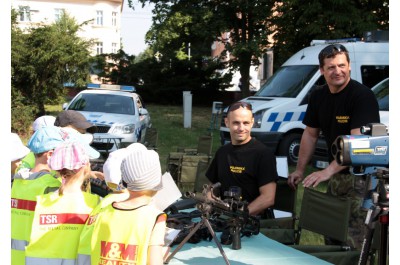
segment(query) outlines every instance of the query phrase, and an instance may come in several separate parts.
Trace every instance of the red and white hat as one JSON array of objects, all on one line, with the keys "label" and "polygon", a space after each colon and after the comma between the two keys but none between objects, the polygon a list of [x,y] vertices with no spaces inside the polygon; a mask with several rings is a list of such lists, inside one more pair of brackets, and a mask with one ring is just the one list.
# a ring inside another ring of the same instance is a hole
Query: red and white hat
[{"label": "red and white hat", "polygon": [[89,163],[89,157],[86,152],[85,149],[80,142],[65,142],[56,148],[53,153],[51,157],[49,158],[48,163],[49,167],[53,170],[60,170],[64,169],[75,170],[81,168]]}]

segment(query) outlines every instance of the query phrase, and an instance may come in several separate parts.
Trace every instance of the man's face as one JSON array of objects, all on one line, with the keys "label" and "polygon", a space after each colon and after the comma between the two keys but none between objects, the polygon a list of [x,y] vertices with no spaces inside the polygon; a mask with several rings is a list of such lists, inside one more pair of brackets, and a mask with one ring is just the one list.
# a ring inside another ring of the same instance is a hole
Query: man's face
[{"label": "man's face", "polygon": [[349,82],[350,78],[350,71],[351,69],[345,54],[338,54],[332,58],[328,58],[324,59],[324,66],[320,68],[321,75],[324,75],[326,81],[330,89],[334,89],[336,92],[343,88]]},{"label": "man's face", "polygon": [[231,143],[234,145],[239,145],[244,144],[250,141],[251,137],[250,136],[251,129],[254,123],[254,119],[251,110],[241,107],[237,109],[229,112],[227,117],[225,119],[225,124],[228,129],[229,127],[231,138]]}]

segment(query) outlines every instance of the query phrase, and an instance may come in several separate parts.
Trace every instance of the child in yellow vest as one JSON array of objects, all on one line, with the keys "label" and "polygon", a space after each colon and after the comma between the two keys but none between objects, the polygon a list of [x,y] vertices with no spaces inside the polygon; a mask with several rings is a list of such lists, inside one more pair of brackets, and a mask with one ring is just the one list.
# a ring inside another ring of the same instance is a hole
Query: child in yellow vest
[{"label": "child in yellow vest", "polygon": [[78,142],[66,142],[55,149],[48,162],[50,168],[57,171],[60,175],[62,179],[62,184],[58,191],[52,192],[48,194],[37,196],[37,202],[32,227],[32,231],[29,244],[26,248],[26,265],[41,264],[53,264],[57,265],[66,264],[74,264],[76,260],[80,234],[85,223],[89,215],[100,201],[100,196],[86,192],[90,170],[89,156],[87,154],[83,145]]},{"label": "child in yellow vest", "polygon": [[161,168],[158,154],[153,150],[142,149],[138,150],[135,148],[130,150],[127,156],[122,160],[121,169],[122,179],[127,185],[127,189],[129,193],[129,198],[119,202],[115,202],[102,209],[97,217],[93,232],[91,243],[91,264],[133,264],[137,265],[152,264],[163,264],[163,249],[166,224],[166,214],[156,208],[151,199],[162,186],[161,177]]}]

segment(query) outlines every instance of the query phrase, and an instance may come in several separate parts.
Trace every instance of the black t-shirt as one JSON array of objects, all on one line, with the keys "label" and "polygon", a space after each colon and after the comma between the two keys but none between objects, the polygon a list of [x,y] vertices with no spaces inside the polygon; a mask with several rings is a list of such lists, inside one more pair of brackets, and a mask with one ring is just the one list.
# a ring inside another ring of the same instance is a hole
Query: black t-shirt
[{"label": "black t-shirt", "polygon": [[306,125],[313,128],[320,128],[326,139],[329,153],[330,161],[334,158],[331,153],[331,147],[334,140],[341,135],[349,135],[352,129],[359,128],[370,123],[380,123],[379,108],[378,103],[374,94],[369,88],[354,80],[350,80],[349,84],[341,91],[335,94],[331,94],[327,84],[321,88],[314,91],[311,95],[303,122]]},{"label": "black t-shirt", "polygon": [[213,183],[221,182],[220,194],[222,198],[225,191],[228,191],[230,187],[237,186],[242,188],[242,199],[250,203],[260,195],[259,188],[264,185],[277,180],[278,178],[276,167],[276,158],[272,152],[262,143],[253,138],[249,142],[243,145],[233,145],[230,143],[223,146],[218,149],[213,160],[210,165],[206,173],[207,178]]}]

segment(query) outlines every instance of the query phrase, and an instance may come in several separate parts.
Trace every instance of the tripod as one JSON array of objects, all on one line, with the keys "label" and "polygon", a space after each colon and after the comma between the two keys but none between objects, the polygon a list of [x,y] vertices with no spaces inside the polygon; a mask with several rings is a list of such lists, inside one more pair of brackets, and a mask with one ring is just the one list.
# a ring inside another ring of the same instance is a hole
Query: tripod
[{"label": "tripod", "polygon": [[204,225],[208,228],[208,230],[212,236],[219,250],[227,265],[230,265],[230,263],[226,256],[221,244],[218,240],[212,227],[206,216],[207,215],[202,214],[201,220],[191,231],[182,241],[176,248],[167,258],[164,262],[164,264],[168,264],[169,262],[173,257],[183,246],[191,237],[198,229]]},{"label": "tripod", "polygon": [[386,182],[383,178],[389,178],[389,172],[384,170],[377,173],[378,177],[380,177],[377,187],[379,189],[378,192],[373,192],[373,198],[374,204],[369,211],[366,220],[367,229],[367,233],[364,238],[358,265],[366,265],[370,251],[371,246],[376,225],[379,222],[381,230],[380,233],[380,245],[378,259],[378,265],[386,265],[386,261],[388,252],[388,236],[389,214],[389,208],[388,191],[386,187]]}]

